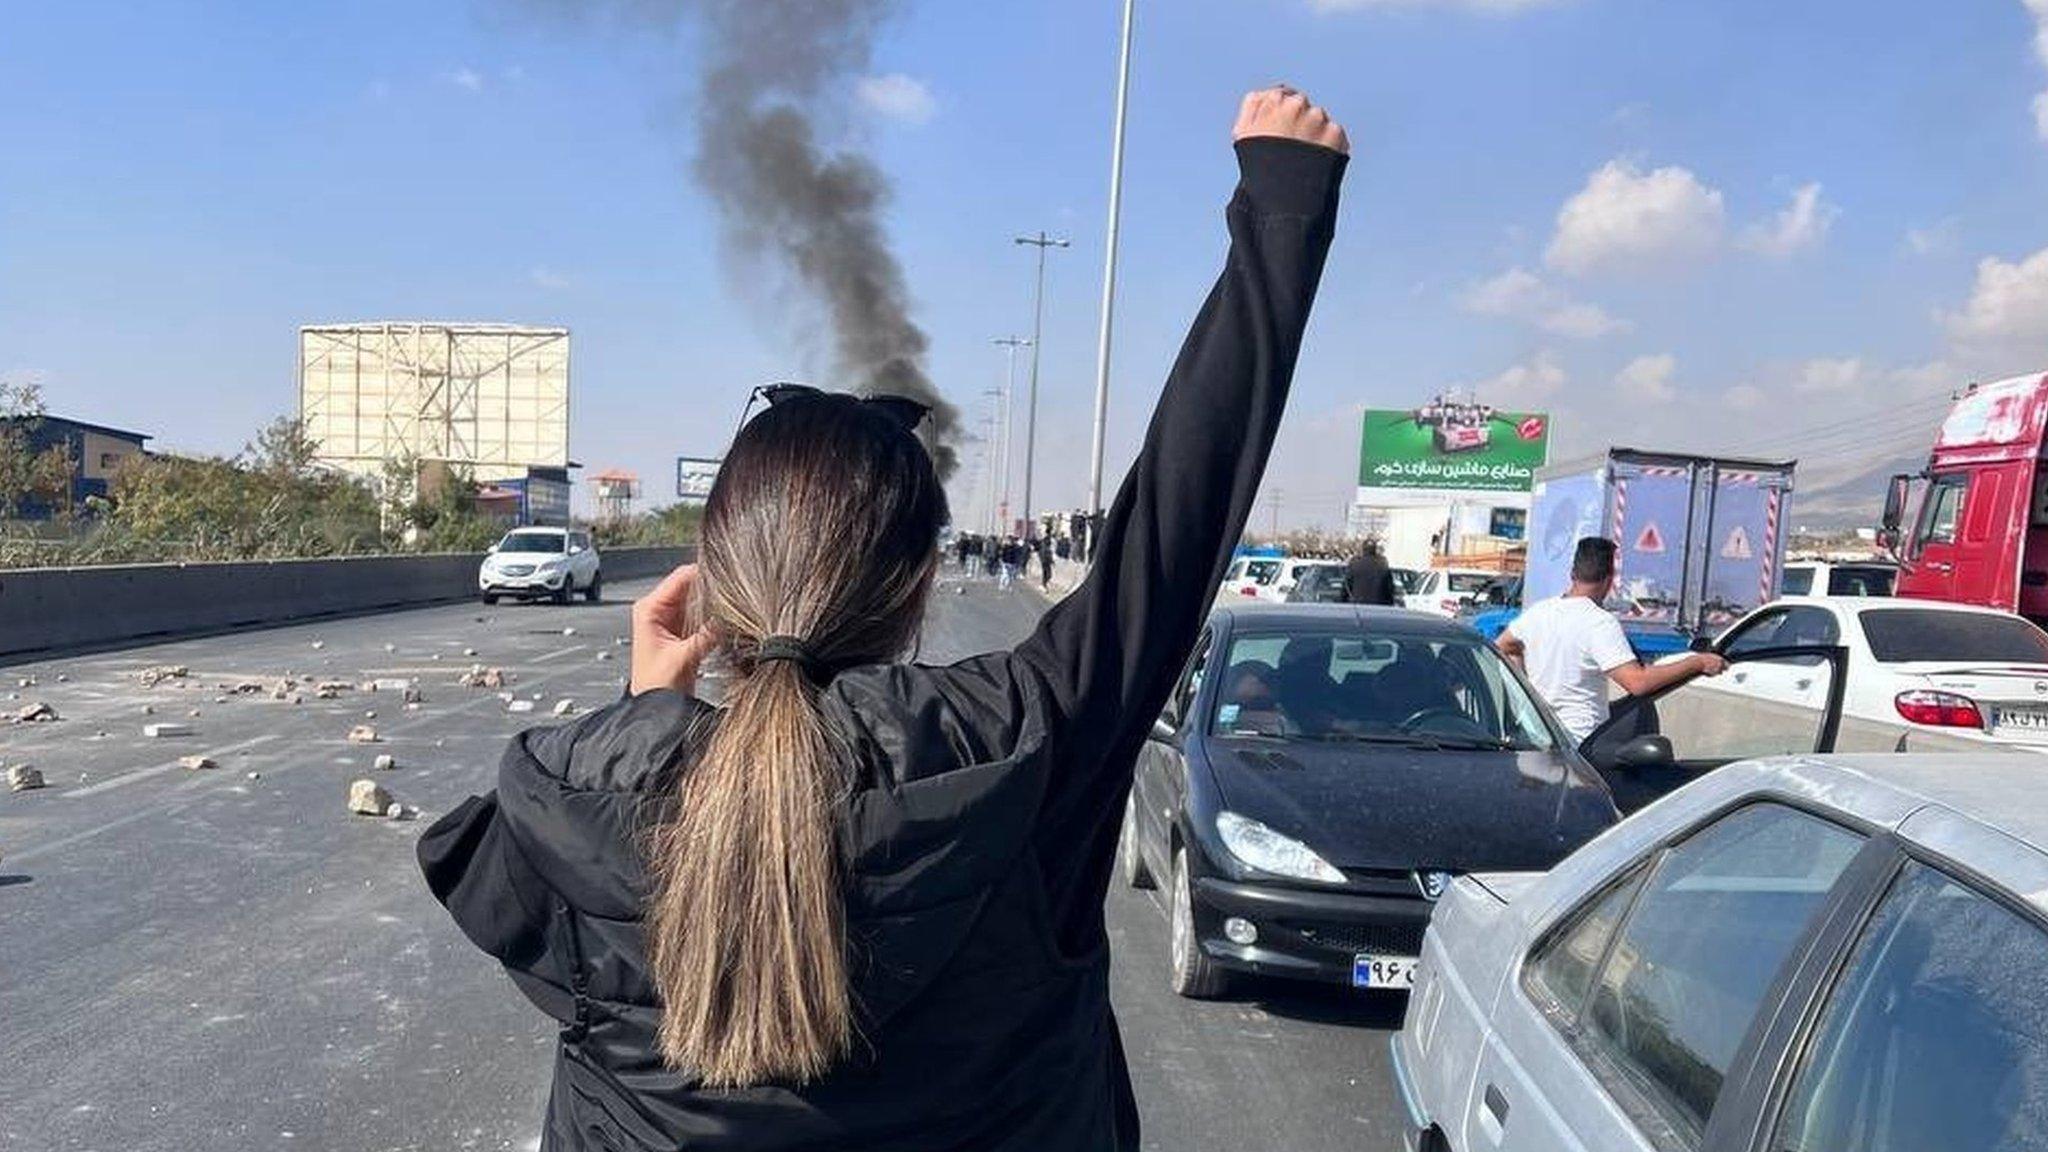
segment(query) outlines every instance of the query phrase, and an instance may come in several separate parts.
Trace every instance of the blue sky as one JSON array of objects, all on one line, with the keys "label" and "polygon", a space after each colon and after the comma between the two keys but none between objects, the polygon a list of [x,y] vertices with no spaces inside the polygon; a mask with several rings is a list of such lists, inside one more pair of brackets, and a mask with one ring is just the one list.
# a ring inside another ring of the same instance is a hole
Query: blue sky
[{"label": "blue sky", "polygon": [[[1282,77],[1308,90],[1349,126],[1356,151],[1342,223],[1271,480],[1285,523],[1337,523],[1354,482],[1358,409],[1416,404],[1446,386],[1555,414],[1559,454],[1611,444],[1800,454],[1813,491],[1923,449],[1948,388],[2048,362],[2048,0],[1649,3],[1613,0],[1140,0],[1110,447],[1112,472],[1126,464],[1184,325],[1216,270],[1233,164],[1225,140],[1239,92]],[[291,357],[300,323],[406,317],[567,323],[575,339],[573,455],[590,467],[628,466],[662,492],[675,454],[716,452],[752,383],[791,375],[830,379],[807,312],[721,257],[716,217],[691,181],[693,43],[558,22],[521,3],[73,3],[17,9],[0,38],[0,371],[41,380],[54,411],[155,433],[165,447],[229,452],[294,403]],[[862,73],[887,80],[836,102],[843,138],[866,144],[897,183],[888,221],[933,345],[932,374],[970,413],[1003,370],[992,336],[1029,330],[1030,253],[1009,238],[1043,226],[1075,241],[1050,259],[1037,503],[1072,507],[1084,497],[1118,5],[1109,0],[998,4],[905,2]]]}]

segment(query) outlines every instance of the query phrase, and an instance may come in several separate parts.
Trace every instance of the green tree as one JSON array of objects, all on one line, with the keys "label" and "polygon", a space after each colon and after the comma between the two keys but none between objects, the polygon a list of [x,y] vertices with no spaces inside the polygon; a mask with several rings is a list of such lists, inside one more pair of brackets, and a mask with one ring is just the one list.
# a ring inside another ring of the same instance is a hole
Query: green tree
[{"label": "green tree", "polygon": [[33,502],[55,506],[61,514],[68,514],[73,464],[67,450],[56,444],[37,451],[33,445],[33,435],[46,414],[38,385],[0,377],[0,521],[15,517],[24,503]]}]

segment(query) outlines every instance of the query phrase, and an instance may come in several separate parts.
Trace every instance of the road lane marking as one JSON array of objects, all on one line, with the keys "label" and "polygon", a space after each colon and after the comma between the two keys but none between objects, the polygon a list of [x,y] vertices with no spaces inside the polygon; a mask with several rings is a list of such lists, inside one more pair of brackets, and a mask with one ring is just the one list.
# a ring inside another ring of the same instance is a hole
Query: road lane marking
[{"label": "road lane marking", "polygon": [[[181,763],[174,761],[137,770],[94,784],[69,790],[58,794],[64,798],[81,798],[106,792],[140,780],[157,776],[179,769]],[[217,759],[280,739],[281,735],[273,733],[259,736],[211,751],[199,753]]]},{"label": "road lane marking", "polygon": [[50,853],[85,841],[151,817],[161,815],[157,810],[146,808],[105,824],[47,843],[9,854],[6,860],[11,864],[24,863]]}]

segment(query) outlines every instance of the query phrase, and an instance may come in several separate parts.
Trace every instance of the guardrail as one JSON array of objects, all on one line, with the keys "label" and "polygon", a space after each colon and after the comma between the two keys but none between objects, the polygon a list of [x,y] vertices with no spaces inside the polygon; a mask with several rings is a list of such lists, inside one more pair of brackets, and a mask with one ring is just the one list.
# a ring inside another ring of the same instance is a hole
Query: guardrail
[{"label": "guardrail", "polygon": [[[180,564],[151,564],[0,570],[0,660],[79,649],[113,647],[183,636],[273,626],[310,619],[387,611],[474,598],[481,553]],[[603,551],[603,571],[607,582],[657,575],[692,557],[694,548],[612,548]]]}]

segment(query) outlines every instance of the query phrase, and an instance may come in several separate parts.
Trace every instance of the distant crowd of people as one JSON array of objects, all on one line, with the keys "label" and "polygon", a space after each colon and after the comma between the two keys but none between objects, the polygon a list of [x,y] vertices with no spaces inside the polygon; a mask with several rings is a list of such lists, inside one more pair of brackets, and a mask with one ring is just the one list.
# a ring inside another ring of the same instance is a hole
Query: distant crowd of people
[{"label": "distant crowd of people", "polygon": [[1002,536],[961,533],[953,538],[950,555],[956,566],[969,576],[984,575],[997,581],[999,587],[1005,589],[1034,561],[1038,566],[1042,587],[1049,588],[1055,556],[1067,560],[1073,553],[1072,542],[1067,538]]}]

